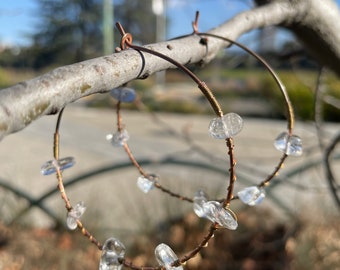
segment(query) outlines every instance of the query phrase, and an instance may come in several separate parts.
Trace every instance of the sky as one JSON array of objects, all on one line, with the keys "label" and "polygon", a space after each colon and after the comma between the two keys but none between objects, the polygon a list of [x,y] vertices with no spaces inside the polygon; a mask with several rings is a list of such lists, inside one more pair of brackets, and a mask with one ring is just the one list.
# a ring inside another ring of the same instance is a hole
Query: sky
[{"label": "sky", "polygon": [[[251,7],[251,0],[166,0],[166,15],[169,17],[170,23],[167,27],[167,38],[172,38],[181,35],[187,34],[192,32],[191,22],[194,20],[196,10],[200,10],[199,28],[201,32],[206,31],[217,26],[238,13]],[[14,46],[26,46],[30,44],[29,34],[33,33],[38,22],[39,18],[36,14],[37,5],[35,0],[0,0],[0,44],[6,44]],[[279,36],[279,41],[291,38],[288,33],[282,32]],[[251,33],[249,37],[245,36],[243,39],[252,38]],[[340,4],[340,0],[336,1]]]},{"label": "sky", "polygon": [[4,0],[0,0],[0,44],[8,44],[18,46],[25,45],[29,45],[29,39],[25,35],[33,32],[36,23],[36,19],[34,15],[34,10],[36,7],[35,0],[14,0],[10,1]]},{"label": "sky", "polygon": [[[196,10],[200,10],[201,14],[200,19],[200,30],[205,31],[222,23],[227,18],[245,9],[249,8],[248,0],[167,0],[165,12],[170,19],[170,24],[167,28],[167,38],[172,38],[176,36],[190,33],[192,30],[191,23],[194,18]],[[40,18],[36,15],[37,5],[35,0],[0,0],[0,43],[5,44],[9,44],[18,46],[25,45],[29,45],[30,39],[26,36],[35,31],[35,27]],[[152,1],[150,0],[142,0],[145,1]]]}]

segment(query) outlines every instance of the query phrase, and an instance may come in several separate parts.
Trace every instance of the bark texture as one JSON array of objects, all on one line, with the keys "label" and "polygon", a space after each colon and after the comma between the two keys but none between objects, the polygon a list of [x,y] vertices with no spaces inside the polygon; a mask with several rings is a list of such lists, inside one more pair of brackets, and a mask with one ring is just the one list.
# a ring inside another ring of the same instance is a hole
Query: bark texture
[{"label": "bark texture", "polygon": [[[129,49],[118,53],[58,68],[41,76],[18,84],[0,91],[0,139],[11,133],[19,131],[35,120],[44,115],[54,114],[68,104],[88,95],[96,93],[106,92],[125,83],[138,78],[144,78],[155,72],[174,67],[173,65],[155,56]],[[304,43],[307,49],[324,65],[328,66],[340,76],[340,15],[337,5],[331,0],[290,0],[258,1],[259,6],[251,10],[239,14],[209,32],[235,40],[243,34],[251,30],[272,25],[286,27],[295,33]],[[149,48],[169,56],[183,64],[208,62],[212,60],[220,49],[228,45],[220,40],[209,38],[207,45],[202,44],[197,35],[190,36],[155,44],[145,45]]]}]

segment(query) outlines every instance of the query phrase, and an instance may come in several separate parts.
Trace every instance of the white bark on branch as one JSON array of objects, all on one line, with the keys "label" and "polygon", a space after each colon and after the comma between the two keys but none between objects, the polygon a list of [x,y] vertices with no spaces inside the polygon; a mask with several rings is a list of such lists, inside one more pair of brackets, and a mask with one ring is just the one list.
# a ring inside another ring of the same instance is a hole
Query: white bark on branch
[{"label": "white bark on branch", "polygon": [[[88,95],[105,92],[137,78],[143,78],[153,73],[173,67],[172,65],[161,59],[146,53],[142,53],[129,49],[112,55],[100,57],[71,65],[58,68],[41,76],[18,84],[0,91],[0,139],[9,134],[21,130],[33,121],[44,115],[54,114],[68,104]],[[210,31],[211,33],[223,36],[234,40],[250,30],[272,25],[277,25],[289,27],[301,37],[305,36],[304,30],[308,32],[305,41],[317,36],[320,44],[310,43],[306,44],[312,51],[321,52],[320,45],[322,43],[322,55],[321,60],[340,74],[340,37],[339,12],[334,2],[330,0],[286,0],[284,1],[274,1],[262,6],[239,14],[222,25]],[[147,47],[171,57],[182,64],[208,62],[212,60],[220,49],[228,45],[220,40],[209,38],[207,46],[201,44],[199,36],[190,36],[174,40],[148,45]]]}]

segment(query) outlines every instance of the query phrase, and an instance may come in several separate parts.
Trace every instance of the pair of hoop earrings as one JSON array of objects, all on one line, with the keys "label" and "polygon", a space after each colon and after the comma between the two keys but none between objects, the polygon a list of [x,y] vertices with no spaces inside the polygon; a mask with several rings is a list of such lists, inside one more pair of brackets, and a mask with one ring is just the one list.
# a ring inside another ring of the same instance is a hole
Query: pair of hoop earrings
[{"label": "pair of hoop earrings", "polygon": [[134,101],[136,94],[133,89],[125,87],[116,88],[111,91],[111,95],[117,100],[117,130],[106,137],[113,145],[123,147],[134,166],[138,169],[140,175],[137,180],[138,187],[145,193],[155,188],[181,200],[192,203],[194,211],[198,217],[210,220],[211,224],[207,233],[196,247],[181,258],[178,258],[174,251],[167,245],[161,242],[155,249],[155,256],[159,266],[137,266],[125,258],[125,246],[121,241],[113,237],[107,239],[103,245],[86,229],[80,219],[86,209],[85,204],[81,201],[73,207],[66,193],[63,182],[62,171],[71,167],[76,163],[73,157],[59,158],[59,128],[64,109],[59,114],[54,135],[54,158],[42,165],[41,172],[45,175],[56,174],[59,190],[67,211],[66,225],[71,230],[80,229],[82,233],[86,237],[102,251],[99,270],[118,270],[125,266],[132,269],[154,270],[159,269],[183,269],[182,265],[194,257],[206,246],[216,230],[223,228],[234,230],[238,227],[237,216],[231,209],[232,200],[239,199],[244,203],[251,206],[261,203],[265,196],[265,188],[278,173],[288,156],[298,156],[302,154],[301,138],[293,134],[294,120],[293,109],[287,93],[283,84],[273,69],[258,55],[243,45],[239,43],[223,37],[208,33],[198,33],[198,12],[193,24],[194,34],[201,38],[201,44],[208,46],[210,38],[216,38],[234,44],[253,56],[267,69],[277,84],[284,98],[287,115],[287,130],[279,134],[273,144],[282,154],[278,163],[272,172],[256,186],[248,186],[234,195],[234,187],[236,180],[234,149],[233,137],[237,135],[242,129],[243,123],[241,116],[232,112],[224,114],[220,105],[207,85],[186,67],[173,59],[156,51],[132,44],[132,34],[126,32],[118,22],[117,27],[122,35],[120,50],[128,48],[157,56],[173,64],[191,78],[196,84],[208,101],[216,116],[209,124],[209,133],[214,138],[224,140],[226,144],[229,161],[229,178],[226,197],[222,200],[209,200],[205,192],[201,190],[197,191],[193,198],[182,195],[163,186],[158,176],[146,172],[134,157],[128,145],[129,134],[122,124],[121,103]]}]

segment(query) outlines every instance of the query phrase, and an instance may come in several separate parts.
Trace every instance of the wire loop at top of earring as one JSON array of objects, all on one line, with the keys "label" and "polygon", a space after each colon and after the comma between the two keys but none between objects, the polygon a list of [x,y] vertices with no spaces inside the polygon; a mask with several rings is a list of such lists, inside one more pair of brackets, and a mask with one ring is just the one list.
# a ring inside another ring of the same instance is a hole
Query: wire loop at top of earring
[{"label": "wire loop at top of earring", "polygon": [[130,47],[127,45],[132,44],[133,38],[131,34],[130,33],[126,33],[122,36],[120,46],[122,50],[127,49],[125,48]]},{"label": "wire loop at top of earring", "polygon": [[132,34],[128,33],[126,33],[124,29],[120,23],[118,22],[117,21],[116,26],[121,35],[121,37],[120,46],[121,50],[127,49],[126,48],[131,46],[128,45],[131,45],[133,40],[133,38]]}]

